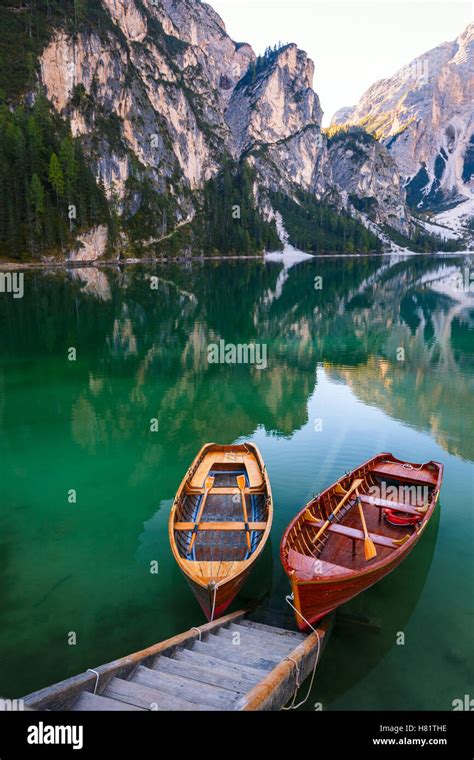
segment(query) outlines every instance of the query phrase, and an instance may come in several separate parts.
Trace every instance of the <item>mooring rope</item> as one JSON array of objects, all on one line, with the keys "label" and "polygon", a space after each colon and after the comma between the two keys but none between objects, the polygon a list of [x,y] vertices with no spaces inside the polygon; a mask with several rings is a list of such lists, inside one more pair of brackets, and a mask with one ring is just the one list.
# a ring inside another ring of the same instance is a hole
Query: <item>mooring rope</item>
[{"label": "mooring rope", "polygon": [[310,683],[308,691],[305,698],[297,704],[295,704],[297,694],[301,685],[299,681],[300,673],[300,668],[298,663],[288,655],[285,659],[291,661],[295,664],[296,672],[296,688],[290,706],[281,708],[284,710],[291,710],[297,709],[306,703],[310,695],[312,689],[320,654],[320,637],[319,633],[306,619],[302,614],[291,602],[295,600],[293,593],[285,597],[286,601],[316,635],[318,643],[316,656]]},{"label": "mooring rope", "polygon": [[214,592],[213,596],[213,600],[211,614],[210,622],[214,621],[214,615],[216,602],[217,592],[217,585],[214,581],[213,586],[213,592]]},{"label": "mooring rope", "polygon": [[198,640],[200,643],[202,639],[202,633],[199,627],[193,627],[189,630],[194,630],[198,632],[199,639]]},{"label": "mooring rope", "polygon": [[99,681],[99,674],[96,670],[92,669],[89,668],[87,672],[91,672],[95,674],[96,676],[96,678],[94,690],[93,694],[95,695],[96,694]]}]

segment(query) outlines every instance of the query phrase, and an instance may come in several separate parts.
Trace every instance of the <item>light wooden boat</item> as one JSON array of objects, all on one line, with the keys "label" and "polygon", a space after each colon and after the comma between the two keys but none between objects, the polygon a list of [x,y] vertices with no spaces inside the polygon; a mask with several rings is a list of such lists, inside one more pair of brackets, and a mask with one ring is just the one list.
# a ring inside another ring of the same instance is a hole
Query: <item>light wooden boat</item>
[{"label": "light wooden boat", "polygon": [[169,519],[169,536],[173,554],[209,621],[215,619],[224,613],[242,587],[253,566],[263,550],[271,529],[273,510],[272,494],[264,463],[258,449],[254,444],[222,445],[210,443],[203,447],[184,477],[176,496]]},{"label": "light wooden boat", "polygon": [[291,584],[296,622],[301,630],[306,630],[327,614],[374,584],[397,567],[416,545],[433,514],[439,495],[443,474],[443,465],[433,461],[421,464],[404,462],[387,453],[382,453],[347,474],[306,505],[294,518],[283,535],[280,551],[281,561]]}]

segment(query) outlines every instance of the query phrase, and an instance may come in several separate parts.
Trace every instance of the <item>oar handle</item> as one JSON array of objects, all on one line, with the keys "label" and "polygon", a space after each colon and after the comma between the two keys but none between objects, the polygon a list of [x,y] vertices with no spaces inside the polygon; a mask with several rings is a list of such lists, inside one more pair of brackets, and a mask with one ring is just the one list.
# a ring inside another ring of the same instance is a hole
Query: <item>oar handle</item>
[{"label": "oar handle", "polygon": [[321,528],[313,539],[314,544],[326,530],[354,491],[356,490],[361,481],[359,480],[356,485],[352,485],[336,507],[332,513]]},{"label": "oar handle", "polygon": [[193,531],[189,547],[189,552],[192,550],[196,539],[207,498],[209,493],[213,487],[214,483],[214,478],[211,477],[206,480],[205,485],[205,489],[194,528]]},{"label": "oar handle", "polygon": [[363,511],[362,504],[358,491],[358,489],[355,490],[355,491],[357,503],[361,520],[364,534],[365,538],[369,538],[369,535],[366,523],[365,516]]},{"label": "oar handle", "polygon": [[248,521],[248,516],[246,503],[245,488],[245,480],[244,476],[237,476],[237,484],[239,488],[241,497],[242,508],[244,517],[245,528],[246,534],[246,540],[249,552],[251,548],[250,529]]}]

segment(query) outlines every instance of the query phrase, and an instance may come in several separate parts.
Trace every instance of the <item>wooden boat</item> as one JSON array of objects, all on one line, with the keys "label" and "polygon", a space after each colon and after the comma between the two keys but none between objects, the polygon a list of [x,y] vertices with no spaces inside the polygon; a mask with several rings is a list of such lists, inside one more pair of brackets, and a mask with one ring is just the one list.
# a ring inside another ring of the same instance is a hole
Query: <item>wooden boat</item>
[{"label": "wooden boat", "polygon": [[421,464],[404,462],[387,453],[382,453],[369,460],[340,479],[306,505],[294,518],[283,535],[280,551],[281,561],[291,584],[296,621],[300,630],[305,630],[327,614],[374,584],[397,567],[415,546],[433,514],[439,495],[443,474],[443,465],[433,461]]},{"label": "wooden boat", "polygon": [[253,566],[263,550],[271,529],[273,510],[272,494],[264,463],[258,449],[254,444],[220,445],[209,443],[203,447],[187,472],[177,493],[169,518],[169,537],[174,556],[209,621],[220,617],[231,603],[243,585]]}]

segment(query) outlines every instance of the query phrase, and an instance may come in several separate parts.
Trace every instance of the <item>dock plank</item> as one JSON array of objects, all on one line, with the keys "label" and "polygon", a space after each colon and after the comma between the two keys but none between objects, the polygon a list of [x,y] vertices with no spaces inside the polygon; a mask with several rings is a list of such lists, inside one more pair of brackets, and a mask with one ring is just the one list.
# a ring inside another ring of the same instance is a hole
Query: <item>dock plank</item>
[{"label": "dock plank", "polygon": [[206,710],[210,710],[213,708],[203,705],[198,706],[195,704],[162,692],[157,689],[117,678],[113,678],[104,693],[104,696],[130,704],[148,710],[154,711],[171,710],[175,711]]},{"label": "dock plank", "polygon": [[183,676],[167,672],[152,670],[139,665],[132,678],[132,683],[137,683],[160,691],[183,700],[199,705],[205,704],[215,709],[226,710],[231,709],[239,694],[230,690],[210,684],[205,685]]},{"label": "dock plank", "polygon": [[223,643],[215,637],[209,636],[206,642],[196,642],[194,646],[195,650],[204,654],[208,653],[218,659],[248,666],[255,667],[261,670],[268,671],[272,669],[279,661],[277,657],[269,655],[267,656],[254,655],[249,648],[239,647]]},{"label": "dock plank", "polygon": [[219,686],[232,692],[241,693],[245,693],[252,688],[256,681],[247,677],[244,673],[240,672],[230,673],[224,673],[220,670],[208,668],[189,662],[185,662],[173,658],[161,657],[155,665],[153,669],[159,672],[165,672],[178,675],[195,681],[199,683]]},{"label": "dock plank", "polygon": [[214,669],[220,673],[226,673],[230,674],[234,677],[243,673],[248,680],[252,680],[256,683],[265,676],[267,671],[265,670],[221,660],[216,658],[209,653],[198,652],[193,649],[183,649],[175,654],[174,659],[201,664]]},{"label": "dock plank", "polygon": [[83,692],[70,710],[75,711],[144,711],[144,708],[125,703],[117,700],[97,695],[90,692]]},{"label": "dock plank", "polygon": [[306,635],[296,631],[287,630],[280,627],[272,626],[246,619],[240,619],[238,625],[261,631],[264,633],[269,633],[272,635],[288,636],[303,641],[308,637]]},{"label": "dock plank", "polygon": [[263,652],[264,653],[270,651],[274,654],[281,654],[283,657],[295,648],[295,640],[285,640],[281,637],[274,636],[270,637],[268,634],[264,636],[260,632],[256,633],[244,628],[240,629],[231,629],[222,629],[217,633],[217,637],[231,643],[235,640],[236,635],[239,636],[241,645],[252,647],[253,651]]}]

